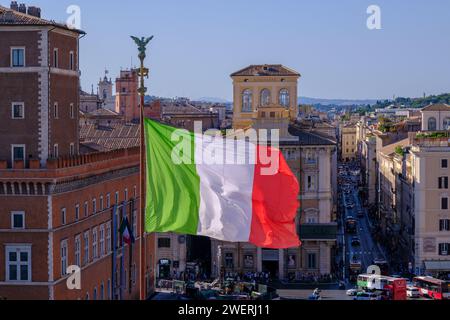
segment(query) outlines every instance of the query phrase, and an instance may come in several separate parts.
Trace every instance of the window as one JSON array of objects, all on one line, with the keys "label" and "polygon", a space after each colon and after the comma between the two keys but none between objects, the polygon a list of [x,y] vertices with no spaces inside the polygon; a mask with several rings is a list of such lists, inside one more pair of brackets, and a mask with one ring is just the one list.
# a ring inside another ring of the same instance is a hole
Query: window
[{"label": "window", "polygon": [[104,300],[104,284],[102,281],[100,288],[100,300]]},{"label": "window", "polygon": [[448,168],[448,159],[442,159],[441,162],[441,168],[445,169]]},{"label": "window", "polygon": [[11,149],[12,155],[12,161],[24,161],[25,159],[25,145],[12,145]]},{"label": "window", "polygon": [[95,197],[92,201],[92,206],[93,210],[92,212],[93,214],[97,213],[97,203]]},{"label": "window", "polygon": [[58,119],[59,117],[59,109],[58,104],[56,101],[54,104],[53,113],[54,119]]},{"label": "window", "polygon": [[132,219],[133,219],[132,224],[132,231],[135,238],[137,234],[137,210],[133,210]]},{"label": "window", "polygon": [[270,118],[275,118],[276,117],[276,113],[274,112],[270,112]]},{"label": "window", "polygon": [[70,105],[70,118],[73,119],[75,118],[75,114],[74,105],[73,103],[71,104]]},{"label": "window", "polygon": [[308,253],[308,269],[315,269],[317,268],[316,259],[316,253]]},{"label": "window", "polygon": [[124,191],[124,201],[128,201],[128,190],[127,187]]},{"label": "window", "polygon": [[115,196],[115,203],[116,205],[119,204],[119,193],[120,192],[116,191]]},{"label": "window", "polygon": [[306,187],[307,191],[314,191],[315,189],[315,176],[312,175],[308,175],[307,178],[307,185]]},{"label": "window", "polygon": [[55,144],[53,150],[53,154],[54,158],[58,158],[59,156],[59,148],[58,144]]},{"label": "window", "polygon": [[89,231],[86,231],[84,234],[83,238],[84,244],[84,250],[83,263],[84,265],[88,264],[90,260],[89,255]]},{"label": "window", "polygon": [[75,220],[78,221],[80,216],[80,205],[78,204],[76,204],[75,209]]},{"label": "window", "polygon": [[170,248],[171,246],[171,239],[169,238],[158,238],[158,248]]},{"label": "window", "polygon": [[75,238],[75,265],[80,267],[81,265],[81,236],[79,235],[78,234]]},{"label": "window", "polygon": [[134,286],[136,283],[137,275],[137,271],[136,264],[133,264],[132,269],[132,282]]},{"label": "window", "polygon": [[441,200],[441,210],[448,210],[449,207],[448,204],[449,206],[448,201],[448,197],[442,197]]},{"label": "window", "polygon": [[14,229],[25,229],[25,212],[11,212],[11,228]]},{"label": "window", "polygon": [[448,219],[441,219],[439,222],[439,231],[450,231],[450,220]]},{"label": "window", "polygon": [[261,106],[268,106],[270,103],[270,97],[271,99],[270,91],[267,89],[263,89],[261,92],[260,101],[261,99]]},{"label": "window", "polygon": [[69,56],[69,66],[70,70],[74,70],[75,69],[74,66],[74,52],[72,51],[70,51]]},{"label": "window", "polygon": [[100,257],[103,257],[105,254],[105,229],[104,225],[101,225],[99,230],[100,236]]},{"label": "window", "polygon": [[137,186],[134,186],[133,189],[133,195],[136,200],[137,197]]},{"label": "window", "polygon": [[437,125],[437,123],[436,118],[432,117],[431,116],[428,120],[428,131],[436,131]]},{"label": "window", "polygon": [[443,121],[443,126],[442,130],[450,130],[450,117],[446,117]]},{"label": "window", "polygon": [[94,301],[97,300],[97,289],[95,286],[93,293],[93,299]]},{"label": "window", "polygon": [[97,232],[97,228],[94,228],[92,231],[92,256],[94,260],[98,258],[98,241],[97,236],[98,236]]},{"label": "window", "polygon": [[89,213],[88,207],[88,203],[87,200],[84,204],[84,217],[87,217]]},{"label": "window", "polygon": [[112,280],[108,279],[107,284],[107,299],[110,300],[111,300],[111,281]]},{"label": "window", "polygon": [[234,267],[233,254],[234,253],[226,253],[225,256],[225,266],[226,268],[230,268],[232,269]]},{"label": "window", "polygon": [[290,106],[290,98],[289,91],[286,89],[281,89],[279,95],[279,104],[287,108]]},{"label": "window", "polygon": [[442,243],[440,244],[439,245],[439,255],[443,256],[447,256],[449,255],[450,243]]},{"label": "window", "polygon": [[106,197],[106,208],[110,208],[111,207],[110,200],[110,193],[108,193]]},{"label": "window", "polygon": [[75,147],[74,143],[70,143],[70,155],[73,156],[75,155]]},{"label": "window", "polygon": [[103,211],[104,209],[104,199],[102,194],[100,197],[100,211]]},{"label": "window", "polygon": [[242,112],[251,112],[253,111],[252,100],[252,91],[249,89],[247,89],[243,91],[242,98]]},{"label": "window", "polygon": [[111,251],[111,225],[109,221],[106,225],[106,252],[108,255]]},{"label": "window", "polygon": [[12,48],[11,49],[11,66],[14,67],[25,67],[25,48],[21,47],[14,47]]},{"label": "window", "polygon": [[66,208],[62,208],[61,211],[61,223],[62,225],[66,225]]},{"label": "window", "polygon": [[68,242],[67,240],[63,240],[60,245],[61,251],[61,275],[64,276],[67,274],[67,266],[68,268],[67,258]]},{"label": "window", "polygon": [[54,68],[58,68],[59,67],[58,54],[58,48],[54,48],[53,53],[53,66]]},{"label": "window", "polygon": [[448,177],[439,177],[438,185],[439,189],[448,189]]},{"label": "window", "polygon": [[5,256],[6,266],[6,281],[12,281],[31,282],[31,246],[17,245],[9,245],[11,246],[6,246],[5,250],[6,258]]},{"label": "window", "polygon": [[12,119],[23,119],[25,118],[24,111],[24,103],[22,102],[13,102],[12,105],[11,115]]}]

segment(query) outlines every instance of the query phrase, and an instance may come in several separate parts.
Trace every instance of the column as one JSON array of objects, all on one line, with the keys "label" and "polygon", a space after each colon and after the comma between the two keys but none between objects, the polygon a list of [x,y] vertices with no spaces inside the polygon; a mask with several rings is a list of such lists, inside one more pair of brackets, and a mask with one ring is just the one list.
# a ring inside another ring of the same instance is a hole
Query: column
[{"label": "column", "polygon": [[319,263],[320,269],[320,273],[323,274],[330,274],[331,272],[331,254],[330,247],[327,242],[320,242]]},{"label": "column", "polygon": [[256,263],[257,265],[256,264],[257,270],[255,271],[259,272],[262,272],[262,250],[259,246],[257,249]]},{"label": "column", "polygon": [[279,251],[279,279],[284,279],[285,277],[285,264],[284,251],[285,250],[281,249]]}]

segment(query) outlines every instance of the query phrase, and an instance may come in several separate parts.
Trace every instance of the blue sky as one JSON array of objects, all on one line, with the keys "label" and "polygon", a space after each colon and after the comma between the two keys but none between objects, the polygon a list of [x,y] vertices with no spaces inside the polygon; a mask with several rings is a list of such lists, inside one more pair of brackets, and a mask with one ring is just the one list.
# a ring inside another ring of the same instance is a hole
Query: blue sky
[{"label": "blue sky", "polygon": [[[137,63],[135,44],[129,39],[129,35],[155,35],[147,61],[151,69],[149,93],[162,96],[215,97],[232,99],[231,73],[249,64],[280,63],[299,71],[302,75],[298,92],[303,96],[326,98],[390,98],[394,96],[422,96],[424,92],[428,94],[437,94],[450,91],[450,1],[444,0],[201,0],[130,0],[126,1],[86,0],[24,0],[27,4],[41,6],[45,18],[63,21],[67,18],[66,8],[73,3],[81,7],[82,28],[88,33],[82,41],[81,52],[82,85],[85,90],[98,81],[106,67],[114,78],[121,68],[130,67],[132,58]],[[370,30],[366,27],[367,7],[372,4],[381,6],[382,30]],[[9,1],[0,0],[1,5],[9,6]]]}]

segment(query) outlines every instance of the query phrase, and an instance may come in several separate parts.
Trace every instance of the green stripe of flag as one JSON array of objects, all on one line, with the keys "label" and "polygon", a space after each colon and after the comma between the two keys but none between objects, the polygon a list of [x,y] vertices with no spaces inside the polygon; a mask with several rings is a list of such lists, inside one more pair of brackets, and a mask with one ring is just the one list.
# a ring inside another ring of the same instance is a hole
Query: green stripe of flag
[{"label": "green stripe of flag", "polygon": [[[197,234],[200,200],[200,179],[197,173],[195,162],[193,161],[195,153],[195,141],[194,134],[164,125],[146,118],[144,122],[145,131],[146,153],[146,211],[145,228],[147,232],[174,232],[184,234]],[[172,152],[183,138],[191,147],[191,154],[182,154],[182,156],[191,158],[190,164],[175,164],[172,160]],[[176,129],[175,135],[179,140],[171,141]]]}]

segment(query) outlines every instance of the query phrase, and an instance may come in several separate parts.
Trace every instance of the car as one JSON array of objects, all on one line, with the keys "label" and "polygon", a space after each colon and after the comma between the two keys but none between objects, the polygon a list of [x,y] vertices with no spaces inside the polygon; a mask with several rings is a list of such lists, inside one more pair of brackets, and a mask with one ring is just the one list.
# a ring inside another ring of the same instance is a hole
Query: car
[{"label": "car", "polygon": [[361,244],[359,237],[353,237],[351,241],[351,245],[354,247],[359,247]]},{"label": "car", "polygon": [[340,281],[339,284],[339,290],[345,290],[346,289],[346,285],[344,281]]},{"label": "car", "polygon": [[350,289],[346,291],[347,296],[355,296],[357,295],[359,291],[356,289]]},{"label": "car", "polygon": [[407,292],[407,297],[412,298],[419,298],[420,296],[420,290],[416,287],[412,286],[408,286],[407,289],[406,294]]},{"label": "car", "polygon": [[354,300],[378,300],[378,296],[374,293],[366,292],[358,292],[355,297]]},{"label": "car", "polygon": [[357,214],[358,217],[360,218],[364,217],[364,211],[363,210],[359,210]]}]

